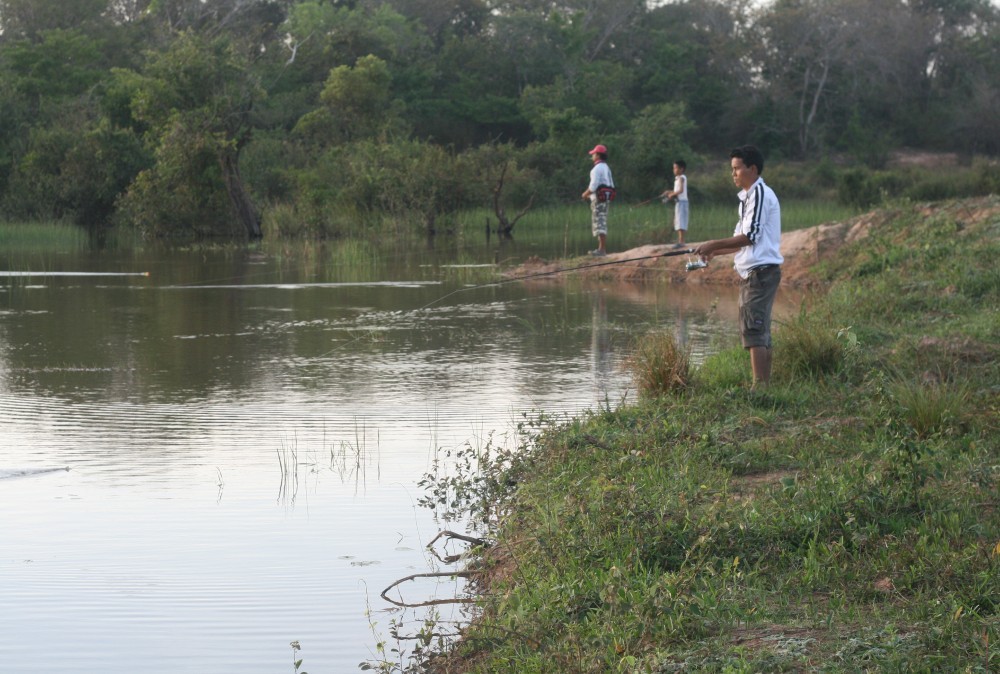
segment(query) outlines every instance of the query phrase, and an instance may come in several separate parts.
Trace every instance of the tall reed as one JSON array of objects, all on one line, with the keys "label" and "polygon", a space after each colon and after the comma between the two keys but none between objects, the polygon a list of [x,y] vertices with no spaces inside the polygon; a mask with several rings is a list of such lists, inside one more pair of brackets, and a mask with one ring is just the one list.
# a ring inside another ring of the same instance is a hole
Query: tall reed
[{"label": "tall reed", "polygon": [[0,248],[6,251],[20,251],[24,252],[43,251],[56,251],[77,250],[87,245],[89,240],[88,231],[78,226],[55,221],[51,222],[23,223],[0,223]]}]

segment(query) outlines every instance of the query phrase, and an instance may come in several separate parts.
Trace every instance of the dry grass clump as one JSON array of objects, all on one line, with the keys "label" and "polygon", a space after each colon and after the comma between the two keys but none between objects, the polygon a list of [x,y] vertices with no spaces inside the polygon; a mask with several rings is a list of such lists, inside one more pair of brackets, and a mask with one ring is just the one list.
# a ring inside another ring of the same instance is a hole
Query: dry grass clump
[{"label": "dry grass clump", "polygon": [[625,367],[631,374],[641,396],[653,397],[686,391],[691,385],[691,374],[690,355],[687,349],[680,346],[672,333],[661,331],[648,333],[638,339],[632,352],[625,362]]}]

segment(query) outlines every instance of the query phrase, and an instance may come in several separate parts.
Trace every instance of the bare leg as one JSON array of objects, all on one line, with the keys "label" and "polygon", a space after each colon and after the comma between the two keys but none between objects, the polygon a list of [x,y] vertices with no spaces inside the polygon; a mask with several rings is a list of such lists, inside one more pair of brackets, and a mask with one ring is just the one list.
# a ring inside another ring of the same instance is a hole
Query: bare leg
[{"label": "bare leg", "polygon": [[765,347],[750,347],[751,364],[753,376],[753,387],[756,389],[765,387],[769,384],[772,360],[772,349]]},{"label": "bare leg", "polygon": [[598,250],[606,253],[606,234],[598,234],[598,243],[599,241]]}]

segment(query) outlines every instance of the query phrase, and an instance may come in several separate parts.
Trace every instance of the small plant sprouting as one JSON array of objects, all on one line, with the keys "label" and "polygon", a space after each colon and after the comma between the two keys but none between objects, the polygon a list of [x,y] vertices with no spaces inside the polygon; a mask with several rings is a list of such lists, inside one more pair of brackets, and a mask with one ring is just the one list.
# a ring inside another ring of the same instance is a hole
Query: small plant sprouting
[{"label": "small plant sprouting", "polygon": [[529,468],[538,437],[554,422],[551,417],[543,414],[533,417],[524,412],[524,420],[519,422],[513,438],[506,436],[498,439],[492,431],[487,437],[485,443],[466,443],[457,450],[445,450],[443,456],[436,456],[431,469],[418,484],[427,494],[418,501],[421,506],[434,510],[443,521],[453,521],[468,516],[474,524],[489,525],[495,522],[507,496],[513,492],[521,475]]},{"label": "small plant sprouting", "polygon": [[298,640],[290,642],[290,645],[292,649],[293,661],[293,670],[294,674],[308,674],[308,672],[300,669],[304,660],[298,657],[299,651],[302,649]]}]

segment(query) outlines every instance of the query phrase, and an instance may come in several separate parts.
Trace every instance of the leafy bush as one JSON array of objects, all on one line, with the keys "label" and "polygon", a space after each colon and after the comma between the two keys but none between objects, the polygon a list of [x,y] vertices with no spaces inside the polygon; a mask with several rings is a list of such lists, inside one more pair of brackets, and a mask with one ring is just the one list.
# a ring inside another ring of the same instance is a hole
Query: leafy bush
[{"label": "leafy bush", "polygon": [[879,171],[872,171],[862,168],[854,168],[843,172],[838,179],[837,185],[838,197],[841,203],[860,208],[865,208],[882,203],[889,197],[898,195],[902,189],[900,176],[889,172]]},{"label": "leafy bush", "polygon": [[977,194],[981,195],[992,194],[1000,194],[1000,167],[996,160],[989,160],[978,157],[973,161],[971,169],[977,177]]},{"label": "leafy bush", "polygon": [[1000,191],[1000,172],[994,162],[978,158],[971,166],[949,166],[933,170],[911,167],[877,171],[858,167],[843,171],[837,179],[837,194],[841,203],[861,208],[879,205],[890,199],[901,198],[917,201],[939,201],[977,196],[983,196]]},{"label": "leafy bush", "polygon": [[300,172],[297,177],[297,200],[320,212],[351,213],[371,224],[380,225],[383,221],[404,222],[427,231],[433,231],[436,219],[473,204],[469,197],[476,185],[462,158],[436,145],[419,141],[401,141],[390,143],[367,139],[329,150],[311,170]]},{"label": "leafy bush", "polygon": [[115,220],[125,227],[133,228],[147,238],[237,236],[241,231],[225,188],[218,157],[218,139],[204,134],[193,134],[185,124],[176,123],[168,135],[170,140],[157,147],[155,166],[140,172],[119,202]]}]

